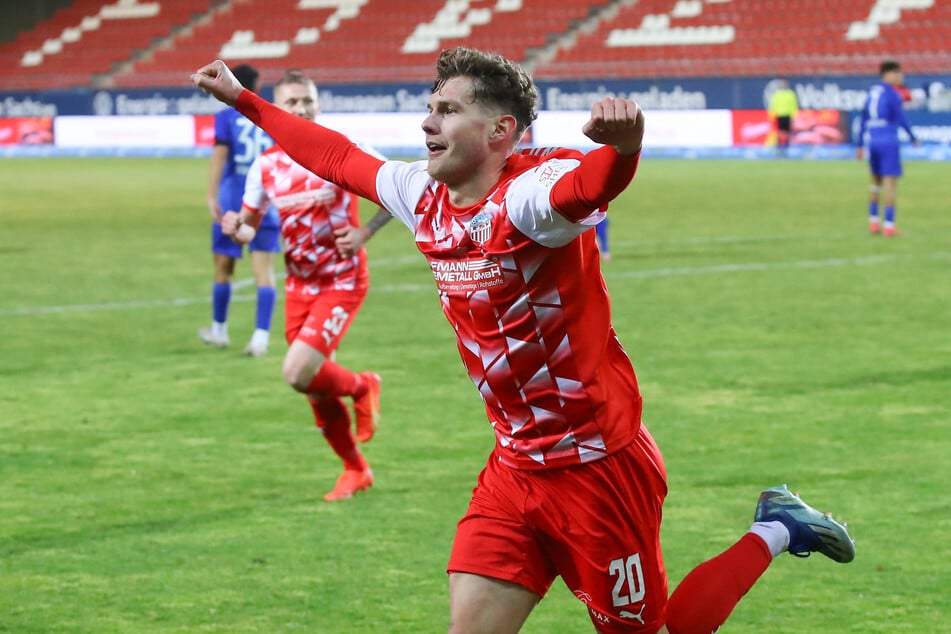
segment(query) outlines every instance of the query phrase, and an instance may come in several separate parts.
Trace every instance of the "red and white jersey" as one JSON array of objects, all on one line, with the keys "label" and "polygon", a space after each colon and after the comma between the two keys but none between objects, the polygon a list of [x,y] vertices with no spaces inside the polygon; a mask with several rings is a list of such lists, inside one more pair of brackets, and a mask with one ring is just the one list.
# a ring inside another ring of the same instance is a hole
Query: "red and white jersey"
[{"label": "red and white jersey", "polygon": [[369,280],[365,250],[361,248],[357,254],[348,258],[341,257],[335,246],[334,231],[349,226],[359,226],[358,197],[336,185],[313,174],[295,162],[282,150],[275,146],[257,158],[249,169],[242,206],[252,213],[259,213],[272,203],[279,213],[287,276],[286,291],[313,294],[331,290],[352,290],[366,286]]},{"label": "red and white jersey", "polygon": [[572,222],[553,209],[549,198],[555,182],[579,166],[581,154],[568,149],[549,154],[530,152],[513,154],[496,188],[481,203],[461,210],[450,205],[446,186],[428,177],[425,163],[385,162],[377,174],[376,189],[382,205],[414,232],[417,246],[430,263],[445,315],[456,332],[458,349],[470,376],[482,396],[503,463],[522,469],[546,469],[593,461],[617,451],[635,439],[639,428],[642,402],[632,364],[611,326],[609,300],[593,232],[587,231],[604,218],[603,210],[594,210],[580,222]]}]

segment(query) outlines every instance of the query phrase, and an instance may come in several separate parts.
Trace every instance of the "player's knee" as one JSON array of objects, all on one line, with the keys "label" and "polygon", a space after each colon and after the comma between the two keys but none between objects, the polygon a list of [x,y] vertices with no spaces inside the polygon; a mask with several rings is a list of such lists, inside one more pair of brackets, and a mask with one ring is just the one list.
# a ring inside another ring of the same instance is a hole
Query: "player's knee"
[{"label": "player's knee", "polygon": [[282,371],[285,380],[290,387],[296,391],[306,393],[309,385],[313,377],[313,373],[308,371],[303,365],[297,364],[291,362],[285,361]]}]

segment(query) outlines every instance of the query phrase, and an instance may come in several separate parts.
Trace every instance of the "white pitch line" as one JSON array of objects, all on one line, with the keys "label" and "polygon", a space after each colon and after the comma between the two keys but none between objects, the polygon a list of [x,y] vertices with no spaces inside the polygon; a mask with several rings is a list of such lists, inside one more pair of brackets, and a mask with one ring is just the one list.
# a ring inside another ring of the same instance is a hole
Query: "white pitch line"
[{"label": "white pitch line", "polygon": [[[795,269],[806,269],[873,265],[901,259],[932,258],[950,258],[950,254],[942,252],[923,256],[878,255],[865,257],[835,258],[781,262],[760,262],[738,263],[693,267],[670,267],[655,269],[619,271],[606,270],[603,275],[608,279],[645,279],[666,277]],[[197,298],[177,298],[166,300],[136,300],[124,302],[46,306],[0,309],[0,317],[57,314],[186,306],[210,302],[210,297]],[[397,292],[432,292],[435,288],[433,284],[383,284],[372,286],[372,292],[392,293]],[[389,260],[378,260],[372,267],[418,262],[421,258],[408,257]],[[255,299],[254,295],[233,295],[232,301],[244,302]],[[253,279],[235,282],[235,287],[243,288],[253,285]]]}]

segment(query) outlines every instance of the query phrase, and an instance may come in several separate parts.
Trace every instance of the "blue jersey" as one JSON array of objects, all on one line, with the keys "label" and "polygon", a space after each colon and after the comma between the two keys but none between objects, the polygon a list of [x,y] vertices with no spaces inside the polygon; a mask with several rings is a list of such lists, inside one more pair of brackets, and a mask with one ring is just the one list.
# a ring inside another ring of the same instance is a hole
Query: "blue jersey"
[{"label": "blue jersey", "polygon": [[249,167],[262,152],[273,145],[272,139],[262,130],[232,107],[228,107],[215,115],[215,145],[226,145],[229,150],[219,186],[218,197],[222,210],[240,210],[244,192],[245,183]]},{"label": "blue jersey", "polygon": [[894,87],[884,82],[880,82],[871,88],[861,113],[859,129],[856,142],[860,147],[865,141],[866,131],[868,135],[868,141],[870,145],[899,145],[898,132],[899,128],[903,128],[914,142],[915,137],[905,116],[902,104],[902,97]]}]

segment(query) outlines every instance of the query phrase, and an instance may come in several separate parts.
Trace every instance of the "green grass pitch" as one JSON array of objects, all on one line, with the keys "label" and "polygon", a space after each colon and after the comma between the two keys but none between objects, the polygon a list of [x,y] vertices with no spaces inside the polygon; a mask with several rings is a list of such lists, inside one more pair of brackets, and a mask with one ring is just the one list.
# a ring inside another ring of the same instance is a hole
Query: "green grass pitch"
[{"label": "green grass pitch", "polygon": [[[436,633],[448,626],[446,562],[455,526],[493,441],[478,394],[463,372],[428,269],[405,228],[392,222],[370,244],[372,289],[338,355],[344,365],[384,376],[382,429],[365,448],[377,485],[353,500],[329,505],[320,499],[337,477],[339,464],[312,426],[308,405],[281,380],[283,302],[279,301],[271,355],[257,360],[241,357],[255,311],[248,261],[239,263],[231,323],[232,349],[203,348],[195,332],[210,319],[211,263],[204,196],[208,162],[194,159],[8,159],[0,166],[0,633]],[[848,522],[857,542],[856,562],[843,566],[823,558],[778,558],[721,631],[735,634],[825,632],[934,632],[946,626],[951,607],[947,586],[951,547],[951,184],[946,163],[908,163],[899,190],[899,238],[887,240],[866,233],[867,172],[859,162],[645,160],[634,183],[612,207],[612,261],[604,266],[618,332],[634,361],[645,398],[645,419],[665,454],[670,482],[663,537],[672,587],[691,567],[726,548],[748,528],[760,489],[785,482],[816,506]],[[558,581],[522,630],[534,634],[592,631],[584,609]]]}]

